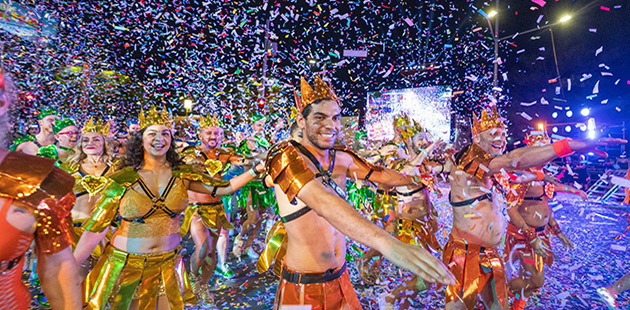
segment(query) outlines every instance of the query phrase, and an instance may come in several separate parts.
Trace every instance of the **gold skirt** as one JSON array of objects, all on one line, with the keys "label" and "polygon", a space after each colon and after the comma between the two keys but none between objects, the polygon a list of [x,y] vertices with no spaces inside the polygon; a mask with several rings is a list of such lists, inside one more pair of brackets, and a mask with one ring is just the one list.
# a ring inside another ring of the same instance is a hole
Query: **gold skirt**
[{"label": "gold skirt", "polygon": [[184,302],[197,303],[185,271],[183,267],[179,248],[169,252],[152,254],[133,254],[114,248],[110,243],[104,250],[103,254],[83,283],[84,294],[87,298],[84,309],[104,309],[108,303],[111,310],[122,309],[128,309],[132,301],[138,300],[138,309],[155,309],[159,296],[166,295],[171,309],[184,309]]}]

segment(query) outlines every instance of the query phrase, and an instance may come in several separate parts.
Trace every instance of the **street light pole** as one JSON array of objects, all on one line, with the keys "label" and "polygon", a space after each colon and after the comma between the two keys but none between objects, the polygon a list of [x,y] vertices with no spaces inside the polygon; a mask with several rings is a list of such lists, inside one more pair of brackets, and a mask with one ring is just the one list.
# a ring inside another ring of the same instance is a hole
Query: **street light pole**
[{"label": "street light pole", "polygon": [[[499,24],[499,14],[497,14],[495,20],[495,28],[493,36],[494,44],[494,56],[493,77],[493,89],[497,87],[498,62],[498,46],[499,40],[498,42]],[[495,9],[498,10],[499,6],[499,0],[496,0],[496,5]]]}]

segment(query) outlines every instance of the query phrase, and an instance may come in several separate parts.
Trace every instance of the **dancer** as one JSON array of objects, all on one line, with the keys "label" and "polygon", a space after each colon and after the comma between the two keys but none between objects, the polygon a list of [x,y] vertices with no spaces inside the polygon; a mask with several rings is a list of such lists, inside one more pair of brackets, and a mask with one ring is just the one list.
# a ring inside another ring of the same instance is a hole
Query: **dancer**
[{"label": "dancer", "polygon": [[[412,125],[408,117],[406,116],[395,116],[393,121],[394,135],[394,139],[382,146],[378,153],[380,153],[380,163],[385,167],[402,169],[405,165],[396,164],[408,160],[408,154],[404,147],[406,143],[411,143],[410,134],[415,134],[415,130]],[[371,212],[371,220],[376,224],[381,226],[387,231],[394,234],[394,220],[396,216],[396,212],[399,208],[399,197],[396,188],[383,184],[378,184]],[[357,261],[360,278],[367,284],[374,285],[379,278],[379,272],[383,259],[380,253],[374,249],[369,249],[367,253]],[[413,167],[421,162],[424,158],[424,154],[419,154],[409,161],[409,166]],[[374,261],[373,257],[377,257]],[[368,264],[372,262],[371,266]]]},{"label": "dancer", "polygon": [[[240,232],[235,238],[234,244],[232,252],[239,260],[243,253],[247,254],[250,258],[258,258],[258,253],[251,247],[256,237],[258,232],[261,228],[265,214],[275,203],[273,192],[262,184],[262,180],[254,180],[243,187],[240,191],[239,207],[244,208],[247,214],[246,220],[242,223]],[[254,161],[264,159],[271,145],[265,137],[264,126],[266,118],[262,115],[257,113],[253,117],[251,127],[252,135],[242,141],[239,147],[241,156],[247,157],[246,166],[253,165]]]},{"label": "dancer", "polygon": [[[404,142],[405,157],[396,164],[395,169],[408,175],[417,175],[421,180],[420,184],[397,187],[396,191],[399,198],[394,223],[394,230],[396,238],[406,243],[422,247],[428,251],[435,253],[442,250],[435,236],[438,227],[436,215],[429,197],[429,190],[435,191],[433,185],[435,181],[433,175],[421,175],[418,168],[428,156],[432,155],[433,151],[444,144],[439,140],[430,144],[426,136],[428,135],[414,119],[413,123],[407,115],[396,116],[395,123]],[[428,285],[421,279],[412,274],[412,278],[404,282],[384,298],[384,303],[380,308],[393,309],[395,301],[400,299],[401,303],[398,309],[408,309],[410,305],[410,299],[419,292],[427,289]]]},{"label": "dancer", "polygon": [[37,156],[51,158],[57,160],[57,165],[60,165],[66,162],[70,156],[74,153],[74,148],[78,142],[81,134],[74,120],[70,118],[64,118],[56,120],[52,127],[55,139],[55,143],[47,146],[40,147],[37,153]]},{"label": "dancer", "polygon": [[[195,285],[199,285],[199,295],[205,300],[209,300],[208,283],[214,271],[227,279],[235,276],[226,264],[228,236],[228,230],[234,228],[227,218],[223,201],[221,196],[205,194],[189,191],[189,204],[180,235],[184,236],[190,226],[192,239],[195,243],[195,251],[191,257],[191,278]],[[224,137],[223,125],[216,115],[202,118],[200,124],[199,140],[202,144],[198,147],[189,147],[183,151],[184,162],[200,166],[206,170],[208,174],[218,180],[223,180],[223,176],[231,165],[242,165],[242,158],[221,147]]]},{"label": "dancer", "polygon": [[47,146],[55,143],[56,139],[53,130],[53,125],[59,117],[56,115],[57,111],[51,107],[46,107],[41,110],[37,117],[40,130],[40,132],[35,136],[26,135],[15,140],[12,145],[11,149],[20,152],[31,155],[36,155],[40,147]]},{"label": "dancer", "polygon": [[[30,292],[21,280],[24,263],[24,256],[34,239],[36,245],[40,282],[50,306],[54,309],[81,309],[80,280],[70,246],[72,240],[71,225],[68,221],[71,208],[74,202],[74,196],[71,191],[73,179],[70,175],[55,167],[53,160],[28,155],[0,148],[0,208],[0,282],[3,288],[0,292],[0,309],[15,310],[29,310],[31,296]],[[7,128],[7,110],[10,104],[11,84],[2,71],[0,75],[0,128]],[[7,131],[1,130],[0,136]]]},{"label": "dancer", "polygon": [[274,184],[276,196],[278,200],[281,218],[285,225],[288,237],[287,252],[280,283],[277,290],[274,310],[283,305],[311,305],[311,309],[362,309],[348,277],[345,260],[346,236],[380,251],[391,261],[433,282],[437,281],[447,284],[453,283],[452,277],[441,263],[425,250],[398,241],[391,235],[365,219],[344,200],[345,178],[355,176],[396,186],[410,184],[414,179],[380,167],[371,165],[350,151],[333,147],[340,129],[340,107],[331,88],[316,75],[314,90],[302,79],[301,102],[297,102],[301,111],[298,123],[304,134],[301,144],[294,141],[289,141],[276,145],[269,153],[266,165],[267,181]]},{"label": "dancer", "polygon": [[494,107],[490,116],[484,109],[479,119],[474,114],[472,123],[473,142],[455,155],[455,166],[450,167],[449,181],[451,188],[449,198],[453,211],[453,221],[452,230],[444,250],[443,261],[457,278],[457,284],[448,286],[446,293],[446,309],[473,309],[477,301],[477,295],[480,294],[487,307],[493,309],[507,309],[507,283],[503,263],[496,249],[504,236],[507,223],[503,213],[503,206],[493,182],[502,182],[501,177],[513,183],[527,183],[537,179],[539,175],[521,170],[517,176],[509,172],[542,165],[558,157],[566,156],[576,151],[590,151],[603,156],[607,155],[602,151],[594,149],[599,145],[626,143],[625,140],[607,138],[597,141],[570,140],[566,139],[555,142],[551,145],[519,148],[504,155],[506,134],[504,125]]},{"label": "dancer", "polygon": [[[107,137],[109,132],[109,123],[99,122],[91,118],[83,127],[81,131],[81,138],[76,145],[74,154],[69,157],[66,163],[62,164],[61,168],[75,177],[75,184],[73,190],[76,196],[76,201],[75,205],[72,209],[72,214],[74,225],[75,241],[73,245],[75,246],[83,232],[81,225],[91,214],[96,202],[100,196],[100,192],[108,182],[106,177],[114,172],[115,168],[114,159],[114,151],[111,142]],[[99,246],[92,254],[87,262],[81,265],[80,271],[82,280],[102,253],[103,246]]]},{"label": "dancer", "polygon": [[82,225],[85,230],[74,252],[78,262],[83,263],[101,240],[112,220],[119,216],[122,220],[111,241],[85,281],[85,288],[89,298],[86,304],[86,309],[104,309],[108,303],[111,309],[166,309],[183,309],[185,301],[195,301],[180,259],[180,215],[188,205],[188,190],[214,195],[224,195],[229,194],[253,178],[252,174],[243,174],[228,181],[219,181],[194,170],[191,166],[181,165],[175,150],[172,128],[172,118],[166,110],[160,113],[153,107],[146,114],[142,111],[139,118],[140,131],[130,139],[124,168],[111,176],[101,195],[90,218]]},{"label": "dancer", "polygon": [[[544,264],[551,268],[553,260],[553,254],[551,250],[550,234],[557,236],[566,248],[572,249],[573,245],[566,235],[564,235],[554,217],[548,204],[548,200],[552,198],[555,192],[566,192],[580,195],[583,199],[587,199],[586,193],[570,186],[560,184],[552,178],[545,175],[542,167],[527,169],[540,176],[535,182],[512,185],[513,190],[509,191],[507,196],[508,206],[507,212],[510,218],[507,229],[506,246],[504,250],[504,261],[511,263],[518,260],[520,264],[519,276],[509,281],[510,289],[515,296],[512,310],[521,310],[525,308],[528,298],[543,285],[545,277],[544,270]],[[550,144],[550,139],[543,131],[526,137],[526,145],[542,146]]]}]

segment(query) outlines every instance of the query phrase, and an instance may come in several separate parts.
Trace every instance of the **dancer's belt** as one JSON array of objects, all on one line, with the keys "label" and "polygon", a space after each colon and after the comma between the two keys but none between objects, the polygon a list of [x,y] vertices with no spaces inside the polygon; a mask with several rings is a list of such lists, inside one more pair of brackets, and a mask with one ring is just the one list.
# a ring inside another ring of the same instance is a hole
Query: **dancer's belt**
[{"label": "dancer's belt", "polygon": [[379,194],[383,195],[387,195],[396,196],[397,194],[398,193],[394,190],[392,191],[380,189],[377,189],[376,193]]},{"label": "dancer's belt", "polygon": [[535,232],[540,232],[544,231],[546,226],[544,224],[543,226],[535,228]]},{"label": "dancer's belt", "polygon": [[342,276],[346,269],[346,262],[344,265],[336,271],[334,269],[330,269],[322,273],[302,273],[292,272],[287,269],[289,268],[283,268],[282,273],[282,279],[292,283],[299,284],[303,284],[324,283],[332,281],[337,279]]},{"label": "dancer's belt", "polygon": [[0,264],[0,274],[4,274],[11,270],[18,265],[21,260],[23,257],[23,255],[21,255],[13,259],[5,261],[1,261]]}]

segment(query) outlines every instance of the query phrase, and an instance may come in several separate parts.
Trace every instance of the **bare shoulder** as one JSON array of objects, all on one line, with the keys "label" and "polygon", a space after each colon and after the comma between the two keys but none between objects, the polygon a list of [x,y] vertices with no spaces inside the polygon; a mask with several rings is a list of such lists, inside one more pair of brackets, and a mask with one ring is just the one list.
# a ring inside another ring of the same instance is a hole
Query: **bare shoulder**
[{"label": "bare shoulder", "polygon": [[26,142],[22,143],[16,148],[16,151],[31,155],[36,155],[39,149],[39,148],[36,144],[31,141]]}]

